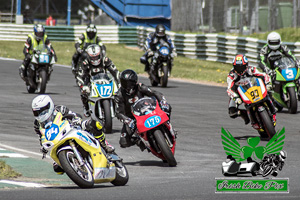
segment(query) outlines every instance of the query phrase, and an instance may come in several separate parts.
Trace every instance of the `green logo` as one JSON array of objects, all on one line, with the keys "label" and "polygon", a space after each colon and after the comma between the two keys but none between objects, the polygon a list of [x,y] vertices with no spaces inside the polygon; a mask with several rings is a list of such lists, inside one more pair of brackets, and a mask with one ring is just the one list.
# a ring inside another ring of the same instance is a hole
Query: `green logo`
[{"label": "green logo", "polygon": [[278,156],[279,152],[283,149],[283,147],[285,136],[285,129],[283,126],[282,130],[277,132],[271,139],[264,148],[264,146],[257,146],[260,142],[260,137],[249,137],[247,140],[248,146],[244,146],[242,147],[230,133],[231,132],[227,131],[222,127],[222,135],[221,135],[223,147],[227,155],[232,155],[233,159],[234,157],[237,163],[238,162],[243,161],[250,157],[257,161],[263,159],[264,155],[273,154],[277,154]]}]

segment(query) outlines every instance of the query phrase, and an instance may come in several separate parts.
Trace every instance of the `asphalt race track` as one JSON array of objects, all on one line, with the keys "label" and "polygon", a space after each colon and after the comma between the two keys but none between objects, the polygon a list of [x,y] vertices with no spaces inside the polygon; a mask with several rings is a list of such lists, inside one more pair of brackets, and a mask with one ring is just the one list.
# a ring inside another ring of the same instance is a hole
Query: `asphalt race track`
[{"label": "asphalt race track", "polygon": [[[284,168],[279,173],[278,178],[289,177],[289,193],[275,194],[267,194],[215,193],[216,177],[224,178],[221,172],[221,164],[226,158],[221,141],[221,127],[228,129],[241,145],[246,145],[247,136],[258,136],[257,132],[249,125],[245,126],[243,120],[239,118],[234,120],[229,117],[227,109],[228,99],[225,87],[218,87],[174,81],[169,81],[168,88],[154,88],[164,94],[173,109],[171,121],[178,133],[175,157],[179,166],[171,168],[164,165],[162,161],[145,151],[141,152],[137,146],[121,149],[118,144],[120,134],[121,124],[117,119],[113,120],[114,133],[107,135],[107,140],[116,147],[116,151],[123,159],[128,169],[130,178],[128,184],[122,187],[115,187],[109,183],[98,185],[92,189],[80,189],[73,183],[52,186],[45,188],[8,188],[0,189],[0,196],[2,200],[27,199],[129,199],[134,200],[145,199],[181,199],[295,199],[300,199],[300,158],[300,143],[299,124],[300,114],[290,115],[285,109],[277,115],[277,122],[276,131],[286,127],[286,135],[284,147],[288,154]],[[31,101],[38,94],[28,94],[24,84],[18,74],[18,68],[21,64],[21,60],[0,60],[0,113],[0,148],[3,144],[39,154],[39,145],[38,138],[33,131],[33,116],[31,110]],[[54,66],[54,70],[47,86],[46,93],[50,94],[56,104],[64,104],[74,111],[82,114],[82,106],[79,91],[75,85],[75,81],[70,68],[62,66]],[[42,162],[47,162],[51,165],[50,159],[42,160],[42,155],[26,154]],[[140,76],[140,81],[148,85],[150,84],[148,79]],[[50,176],[61,178],[53,172]],[[266,141],[259,144],[265,145]]]}]

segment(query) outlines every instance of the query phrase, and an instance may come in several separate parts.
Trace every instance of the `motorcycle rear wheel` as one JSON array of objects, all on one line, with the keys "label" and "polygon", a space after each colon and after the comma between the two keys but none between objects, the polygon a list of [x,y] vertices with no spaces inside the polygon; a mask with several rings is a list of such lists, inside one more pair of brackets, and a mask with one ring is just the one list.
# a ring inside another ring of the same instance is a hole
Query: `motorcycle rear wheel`
[{"label": "motorcycle rear wheel", "polygon": [[289,97],[289,101],[287,102],[288,108],[289,113],[293,114],[297,113],[297,105],[298,107],[297,102],[298,102],[297,99],[295,89],[294,87],[288,87],[287,89],[287,93]]},{"label": "motorcycle rear wheel", "polygon": [[102,102],[104,114],[104,132],[107,133],[112,133],[112,122],[111,109],[110,100],[103,100]]},{"label": "motorcycle rear wheel", "polygon": [[160,130],[156,130],[154,133],[154,136],[156,140],[157,144],[159,147],[162,153],[167,161],[169,165],[169,166],[174,167],[177,165],[177,162],[171,150],[164,137],[162,132]]},{"label": "motorcycle rear wheel", "polygon": [[46,90],[47,76],[47,74],[45,70],[41,70],[39,73],[40,83],[40,92],[38,93],[43,94],[44,94]]},{"label": "motorcycle rear wheel", "polygon": [[160,77],[161,86],[163,87],[167,87],[168,81],[168,67],[169,66],[165,65],[163,66],[162,67],[163,75],[164,76]]},{"label": "motorcycle rear wheel", "polygon": [[267,112],[267,110],[263,110],[263,111],[259,113],[264,127],[265,132],[268,134],[269,139],[271,139],[276,133],[275,128],[272,121],[271,121],[270,117]]},{"label": "motorcycle rear wheel", "polygon": [[94,180],[92,172],[91,172],[86,164],[82,166],[79,166],[79,162],[75,155],[73,151],[72,151],[68,149],[60,152],[59,152],[58,156],[62,167],[71,180],[81,188],[92,188],[94,185]]},{"label": "motorcycle rear wheel", "polygon": [[129,175],[127,169],[125,165],[123,165],[123,163],[119,161],[115,161],[117,162],[116,165],[116,177],[111,183],[116,186],[123,186],[127,184],[125,183],[127,183],[129,179]]}]

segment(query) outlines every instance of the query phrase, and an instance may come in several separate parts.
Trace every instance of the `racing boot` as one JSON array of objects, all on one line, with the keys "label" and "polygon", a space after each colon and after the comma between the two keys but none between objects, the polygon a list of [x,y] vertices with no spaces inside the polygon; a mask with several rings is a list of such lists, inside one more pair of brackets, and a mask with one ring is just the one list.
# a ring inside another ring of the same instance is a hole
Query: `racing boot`
[{"label": "racing boot", "polygon": [[86,94],[82,94],[81,97],[81,98],[83,105],[83,112],[85,117],[90,117],[91,115],[88,103],[88,99]]},{"label": "racing boot", "polygon": [[150,65],[150,68],[149,73],[148,71],[150,77],[154,82],[159,83],[159,81],[155,74],[155,66],[154,65]]},{"label": "racing boot", "polygon": [[250,120],[246,110],[240,110],[239,113],[240,111],[240,115],[243,119],[245,123],[245,125],[249,124]]},{"label": "racing boot", "polygon": [[55,172],[59,175],[63,175],[65,171],[55,162],[53,162],[53,168]]},{"label": "racing boot", "polygon": [[26,69],[25,71],[25,66],[22,64],[19,68],[19,74],[23,81],[24,80],[26,83],[27,76]]},{"label": "racing boot", "polygon": [[100,141],[100,139],[97,140],[99,141],[101,145],[104,149],[106,152],[107,153],[113,153],[115,150],[115,148],[111,145],[104,139],[105,140]]}]

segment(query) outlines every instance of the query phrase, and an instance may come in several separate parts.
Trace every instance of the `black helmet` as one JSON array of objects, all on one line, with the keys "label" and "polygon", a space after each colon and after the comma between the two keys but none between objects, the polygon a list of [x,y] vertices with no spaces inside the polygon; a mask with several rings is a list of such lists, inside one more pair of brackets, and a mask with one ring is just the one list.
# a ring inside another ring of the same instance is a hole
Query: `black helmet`
[{"label": "black helmet", "polygon": [[237,54],[233,60],[233,67],[236,73],[241,74],[239,75],[243,75],[246,70],[248,65],[248,61],[247,57],[241,54],[238,55]]},{"label": "black helmet", "polygon": [[155,32],[156,36],[160,37],[164,37],[165,35],[165,29],[164,25],[160,24],[159,23],[156,27],[156,28]]},{"label": "black helmet", "polygon": [[43,25],[41,24],[36,24],[34,27],[34,31],[35,37],[38,41],[43,39],[45,31],[45,29]]},{"label": "black helmet", "polygon": [[133,94],[137,86],[138,77],[135,71],[134,71],[130,69],[127,69],[123,71],[120,76],[121,87],[125,90],[127,94]]},{"label": "black helmet", "polygon": [[97,32],[96,26],[93,24],[89,24],[86,29],[87,37],[88,35],[89,39],[92,39],[96,36]]}]

